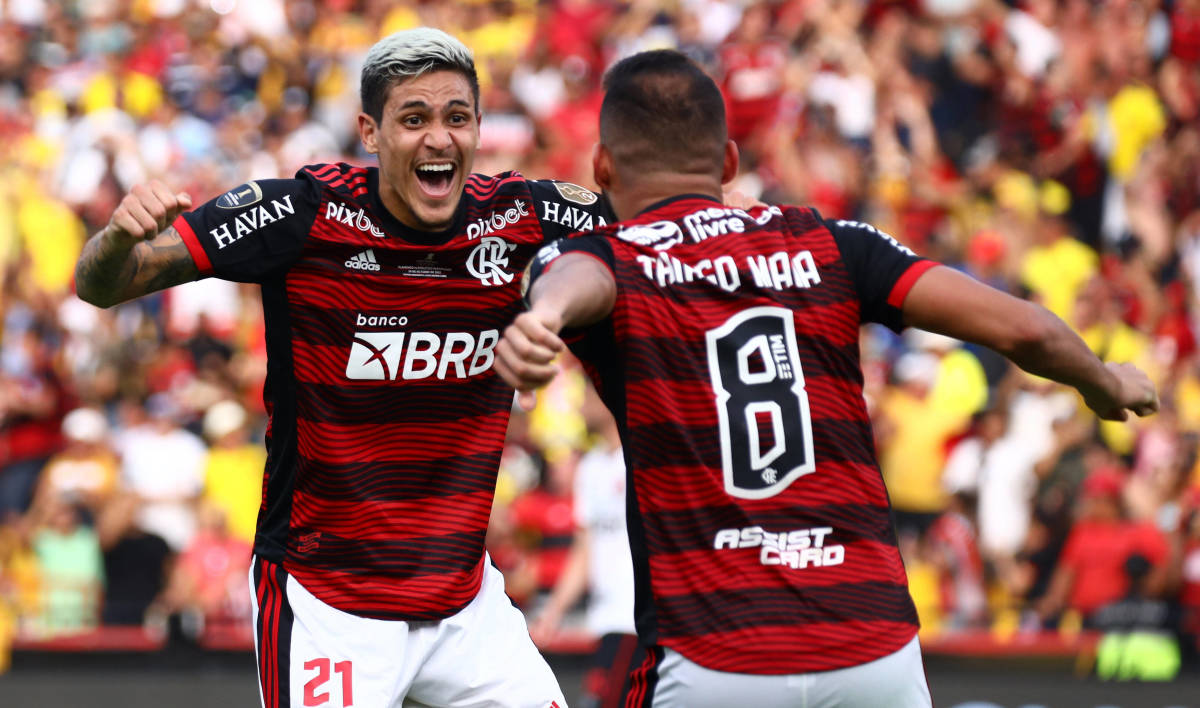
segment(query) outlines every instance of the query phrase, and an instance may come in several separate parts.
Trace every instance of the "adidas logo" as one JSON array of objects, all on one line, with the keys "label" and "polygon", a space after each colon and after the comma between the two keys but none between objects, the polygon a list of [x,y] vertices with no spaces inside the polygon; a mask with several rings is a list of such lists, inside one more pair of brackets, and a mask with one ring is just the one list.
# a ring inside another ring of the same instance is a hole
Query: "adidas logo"
[{"label": "adidas logo", "polygon": [[373,249],[368,249],[345,261],[344,264],[347,268],[376,272],[380,271],[380,266],[376,260]]}]

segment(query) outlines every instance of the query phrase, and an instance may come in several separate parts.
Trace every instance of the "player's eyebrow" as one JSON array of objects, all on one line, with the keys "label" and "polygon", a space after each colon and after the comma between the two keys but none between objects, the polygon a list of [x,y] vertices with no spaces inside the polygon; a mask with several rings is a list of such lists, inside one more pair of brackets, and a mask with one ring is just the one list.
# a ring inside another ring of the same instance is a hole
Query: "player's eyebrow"
[{"label": "player's eyebrow", "polygon": [[[425,101],[418,99],[412,99],[399,106],[398,110],[406,110],[412,108],[417,108],[423,110],[430,110],[430,105]],[[461,107],[470,109],[471,105],[468,101],[461,99],[453,99],[446,103],[447,108]]]}]

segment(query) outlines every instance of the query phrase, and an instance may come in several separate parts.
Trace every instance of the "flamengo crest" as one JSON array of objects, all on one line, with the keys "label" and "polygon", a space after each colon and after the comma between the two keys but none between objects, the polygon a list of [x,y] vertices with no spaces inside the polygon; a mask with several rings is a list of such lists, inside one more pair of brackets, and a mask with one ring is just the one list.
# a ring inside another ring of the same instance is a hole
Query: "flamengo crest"
[{"label": "flamengo crest", "polygon": [[516,245],[508,243],[503,238],[489,236],[483,238],[470,253],[466,262],[468,272],[486,286],[507,284],[512,282],[515,276],[506,270],[509,264],[509,253],[516,249]]}]

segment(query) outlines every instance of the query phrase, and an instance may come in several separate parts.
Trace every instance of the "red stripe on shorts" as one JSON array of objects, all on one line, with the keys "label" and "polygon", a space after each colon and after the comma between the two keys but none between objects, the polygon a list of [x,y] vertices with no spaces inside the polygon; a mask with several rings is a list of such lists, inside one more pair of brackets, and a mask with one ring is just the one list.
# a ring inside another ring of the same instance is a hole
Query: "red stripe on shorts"
[{"label": "red stripe on shorts", "polygon": [[651,682],[658,682],[655,672],[659,659],[661,649],[656,647],[648,647],[646,657],[642,664],[630,675],[630,690],[625,703],[625,708],[641,708],[647,704],[647,699],[650,695]]}]

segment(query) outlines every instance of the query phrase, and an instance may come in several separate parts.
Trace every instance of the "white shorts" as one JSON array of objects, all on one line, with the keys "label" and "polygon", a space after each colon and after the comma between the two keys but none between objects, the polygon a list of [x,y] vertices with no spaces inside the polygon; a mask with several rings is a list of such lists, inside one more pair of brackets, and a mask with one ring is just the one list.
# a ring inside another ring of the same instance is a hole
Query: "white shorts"
[{"label": "white shorts", "polygon": [[655,657],[651,657],[638,676],[626,706],[640,708],[728,708],[732,706],[751,706],[758,708],[931,708],[932,703],[922,661],[918,639],[914,637],[908,644],[891,654],[861,665],[836,670],[788,675],[756,675],[713,671],[690,661],[671,649],[653,650],[662,656],[656,667],[652,667]]},{"label": "white shorts", "polygon": [[524,617],[505,594],[503,575],[486,560],[481,590],[468,606],[449,618],[434,622],[407,622],[364,618],[335,609],[315,597],[277,564],[255,557],[250,572],[261,702],[264,708],[394,708],[424,706],[440,708],[566,708],[565,699],[551,670],[530,639]]}]

